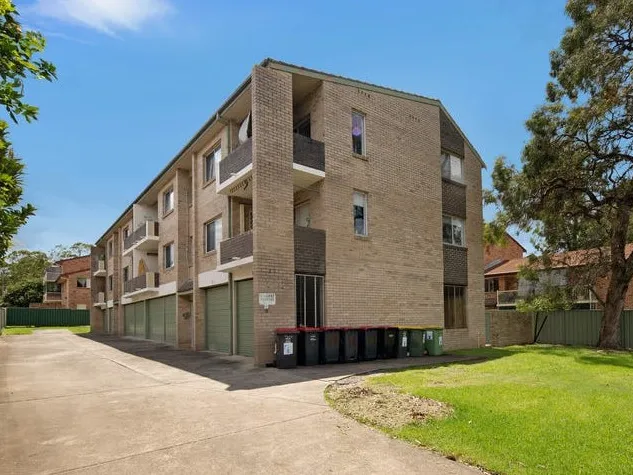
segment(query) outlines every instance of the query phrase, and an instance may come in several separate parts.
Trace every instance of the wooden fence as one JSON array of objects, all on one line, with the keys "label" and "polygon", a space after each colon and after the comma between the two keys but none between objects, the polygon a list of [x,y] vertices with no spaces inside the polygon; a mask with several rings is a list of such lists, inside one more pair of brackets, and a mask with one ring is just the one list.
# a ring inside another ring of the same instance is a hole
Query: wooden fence
[{"label": "wooden fence", "polygon": [[77,326],[90,324],[90,314],[89,310],[60,309],[58,308],[3,308],[1,314],[5,314],[5,326],[33,326],[38,327],[49,326],[53,327],[58,326]]},{"label": "wooden fence", "polygon": [[[486,342],[494,346],[504,346],[514,344],[537,343],[588,346],[597,346],[603,311],[580,310],[562,311],[533,314],[527,314],[514,311],[495,310],[486,312]],[[625,348],[633,348],[633,309],[622,312],[620,330],[621,345]]]}]

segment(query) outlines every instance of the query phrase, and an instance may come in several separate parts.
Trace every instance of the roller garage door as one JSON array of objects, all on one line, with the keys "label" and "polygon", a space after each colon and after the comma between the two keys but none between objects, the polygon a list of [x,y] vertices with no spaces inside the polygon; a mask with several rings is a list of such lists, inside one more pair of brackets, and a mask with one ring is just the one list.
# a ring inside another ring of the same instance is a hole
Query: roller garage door
[{"label": "roller garage door", "polygon": [[125,324],[124,332],[126,336],[134,336],[135,325],[135,321],[134,304],[124,305],[124,326]]},{"label": "roller garage door", "polygon": [[135,325],[134,336],[141,338],[146,338],[146,325],[145,302],[143,301],[132,304],[134,307]]},{"label": "roller garage door", "polygon": [[163,298],[164,302],[165,328],[165,341],[170,344],[175,345],[177,344],[177,312],[176,295],[172,295]]},{"label": "roller garage door", "polygon": [[205,308],[206,330],[206,342],[208,350],[226,353],[230,353],[231,331],[231,320],[228,285],[223,285],[211,288],[205,290]]},{"label": "roller garage door", "polygon": [[235,281],[236,301],[237,333],[237,354],[245,356],[253,356],[254,352],[254,345],[253,336],[254,332],[253,323],[253,280]]},{"label": "roller garage door", "polygon": [[148,300],[148,338],[151,340],[161,342],[165,340],[165,319],[163,298]]}]

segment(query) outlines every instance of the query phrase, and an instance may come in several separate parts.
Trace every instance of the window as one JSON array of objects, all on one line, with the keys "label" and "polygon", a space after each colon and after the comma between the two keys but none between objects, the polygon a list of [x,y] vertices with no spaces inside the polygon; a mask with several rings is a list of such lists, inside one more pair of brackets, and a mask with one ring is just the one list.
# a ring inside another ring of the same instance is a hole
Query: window
[{"label": "window", "polygon": [[206,183],[216,178],[216,170],[218,166],[219,162],[221,158],[221,148],[222,147],[218,146],[214,149],[204,157],[204,182]]},{"label": "window", "polygon": [[460,286],[444,285],[444,325],[446,329],[466,328],[466,309],[465,294],[466,287]]},{"label": "window", "polygon": [[205,252],[209,252],[217,250],[220,242],[222,238],[222,225],[221,218],[219,218],[204,224],[205,238]]},{"label": "window", "polygon": [[113,277],[111,274],[108,278],[108,290],[111,292],[113,289]]},{"label": "window", "polygon": [[87,288],[88,286],[88,279],[84,277],[78,277],[76,283],[77,288]]},{"label": "window", "polygon": [[318,327],[323,325],[323,311],[324,279],[322,276],[302,275],[296,275],[296,308],[297,326]]},{"label": "window", "polygon": [[295,207],[294,213],[294,224],[297,226],[306,227],[310,227],[310,220],[311,222],[309,202],[306,202]]},{"label": "window", "polygon": [[355,191],[353,195],[353,207],[354,229],[355,235],[362,236],[367,236],[368,233],[367,228],[367,193]]},{"label": "window", "polygon": [[129,267],[127,266],[123,268],[123,281],[126,282],[129,280]]},{"label": "window", "polygon": [[87,305],[85,304],[77,304],[76,307],[77,310],[85,310],[87,309]]},{"label": "window", "polygon": [[499,279],[497,278],[487,278],[489,279],[485,279],[485,292],[497,292],[499,289]]},{"label": "window", "polygon": [[123,238],[126,239],[129,235],[129,227],[125,227],[123,231]]},{"label": "window", "polygon": [[164,267],[165,269],[169,269],[173,267],[174,265],[174,244],[173,242],[163,247],[164,263]]},{"label": "window", "polygon": [[113,241],[111,240],[109,241],[108,242],[108,257],[112,257],[113,255]]},{"label": "window", "polygon": [[352,114],[352,138],[353,152],[359,155],[365,155],[365,117],[362,113],[354,111]]},{"label": "window", "polygon": [[463,159],[446,153],[442,153],[441,162],[442,177],[448,179],[462,183],[464,182],[463,173]]},{"label": "window", "polygon": [[240,232],[244,233],[253,230],[253,211],[252,204],[240,204]]},{"label": "window", "polygon": [[310,114],[308,116],[300,120],[294,127],[293,132],[300,135],[310,138],[311,136],[311,129]]},{"label": "window", "polygon": [[174,209],[174,192],[173,188],[171,188],[163,194],[163,215],[167,214],[168,213]]},{"label": "window", "polygon": [[446,244],[450,244],[458,246],[465,246],[464,229],[464,222],[462,219],[444,215],[442,226],[443,242]]}]

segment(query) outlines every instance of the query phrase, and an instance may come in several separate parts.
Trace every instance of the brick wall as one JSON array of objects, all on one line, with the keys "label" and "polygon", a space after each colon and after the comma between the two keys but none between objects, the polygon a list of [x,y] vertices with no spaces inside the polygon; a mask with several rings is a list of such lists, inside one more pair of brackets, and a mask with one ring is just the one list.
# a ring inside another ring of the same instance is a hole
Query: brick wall
[{"label": "brick wall", "polygon": [[466,218],[466,187],[465,185],[449,181],[442,179],[442,205],[443,213],[449,215],[462,218]]},{"label": "brick wall", "polygon": [[490,319],[490,329],[491,345],[499,347],[504,346],[528,344],[533,343],[533,315],[530,313],[523,313],[514,311],[500,310],[487,312]]},{"label": "brick wall", "polygon": [[465,143],[463,138],[457,129],[452,123],[447,115],[441,110],[439,112],[441,145],[442,149],[448,152],[455,154],[460,157],[464,157],[464,147]]},{"label": "brick wall", "polygon": [[466,248],[444,244],[443,248],[444,270],[444,283],[456,285],[468,285],[468,249]]},{"label": "brick wall", "polygon": [[[290,74],[256,66],[252,73],[253,132],[253,202],[254,220],[253,235],[254,339],[256,364],[264,364],[273,361],[274,328],[295,326],[295,288],[293,226],[293,169],[292,78]],[[276,293],[276,305],[270,307],[267,312],[259,305],[257,295],[262,292]]]},{"label": "brick wall", "polygon": [[221,247],[220,251],[221,257],[221,264],[225,264],[231,262],[234,257],[241,258],[245,258],[253,255],[253,237],[252,232],[245,232],[221,243]]},{"label": "brick wall", "polygon": [[324,275],[326,272],[325,253],[326,239],[325,231],[306,227],[295,226],[294,233],[295,269],[297,273],[308,274]]},{"label": "brick wall", "polygon": [[497,260],[502,260],[504,261],[516,258],[522,258],[524,252],[521,246],[515,241],[508,236],[504,245],[486,245],[484,248],[484,264],[486,265],[491,262]]}]

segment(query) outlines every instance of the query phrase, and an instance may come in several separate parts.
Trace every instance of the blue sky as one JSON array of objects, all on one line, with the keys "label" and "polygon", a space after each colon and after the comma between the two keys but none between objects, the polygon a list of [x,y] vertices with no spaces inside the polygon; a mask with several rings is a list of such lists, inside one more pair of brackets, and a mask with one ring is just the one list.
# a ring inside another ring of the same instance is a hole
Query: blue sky
[{"label": "blue sky", "polygon": [[[28,0],[17,2],[25,25],[42,31],[49,39],[45,58],[57,64],[59,80],[53,83],[30,82],[27,89],[27,100],[40,107],[39,122],[14,126],[11,137],[16,151],[27,163],[25,198],[39,208],[36,216],[19,232],[16,246],[44,250],[78,241],[94,242],[248,74],[253,65],[268,57],[441,99],[490,167],[497,156],[504,155],[517,163],[527,136],[523,123],[542,101],[549,71],[548,51],[556,47],[567,23],[562,0],[534,0],[529,2],[487,1],[315,2],[164,0]],[[490,185],[489,170],[484,172],[484,186]]]}]

